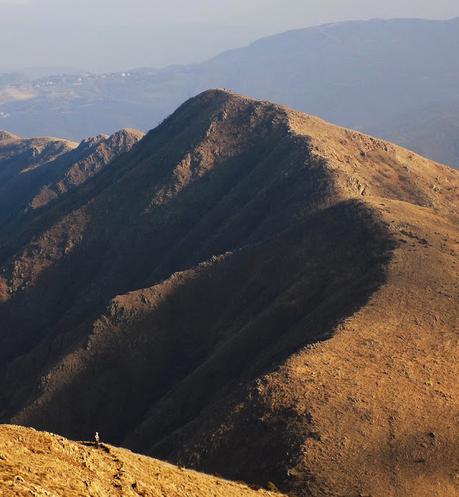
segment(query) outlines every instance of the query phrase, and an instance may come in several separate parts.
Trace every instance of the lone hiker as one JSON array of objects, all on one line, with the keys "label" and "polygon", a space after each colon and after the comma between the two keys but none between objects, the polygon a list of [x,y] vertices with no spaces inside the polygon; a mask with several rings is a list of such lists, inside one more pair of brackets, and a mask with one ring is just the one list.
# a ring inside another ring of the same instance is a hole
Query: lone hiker
[{"label": "lone hiker", "polygon": [[99,434],[97,431],[95,434],[94,440],[95,438],[95,447],[98,448],[99,448],[99,444],[100,440]]}]

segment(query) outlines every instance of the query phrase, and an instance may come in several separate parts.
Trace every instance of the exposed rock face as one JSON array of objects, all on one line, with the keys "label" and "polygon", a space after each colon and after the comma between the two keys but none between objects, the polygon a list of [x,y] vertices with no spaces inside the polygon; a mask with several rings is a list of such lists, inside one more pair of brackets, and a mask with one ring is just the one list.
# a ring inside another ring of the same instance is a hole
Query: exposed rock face
[{"label": "exposed rock face", "polygon": [[458,354],[457,318],[458,296],[458,201],[459,173],[391,144],[267,102],[261,102],[214,89],[187,102],[128,153],[53,202],[33,212],[0,238],[0,346],[2,419],[84,438],[99,430],[111,441],[193,467],[260,484],[270,480],[297,496],[450,496],[459,490],[455,476]]}]

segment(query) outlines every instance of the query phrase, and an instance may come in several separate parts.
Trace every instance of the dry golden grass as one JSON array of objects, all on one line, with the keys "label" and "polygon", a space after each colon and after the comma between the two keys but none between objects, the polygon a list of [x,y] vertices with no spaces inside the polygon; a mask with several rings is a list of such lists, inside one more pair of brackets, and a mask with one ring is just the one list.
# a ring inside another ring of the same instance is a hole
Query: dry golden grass
[{"label": "dry golden grass", "polygon": [[110,497],[118,496],[129,497],[264,497],[279,495],[268,491],[251,489],[246,486],[181,468],[105,444],[96,449],[92,444],[72,442],[62,437],[16,426],[0,426],[0,496],[5,497]]}]

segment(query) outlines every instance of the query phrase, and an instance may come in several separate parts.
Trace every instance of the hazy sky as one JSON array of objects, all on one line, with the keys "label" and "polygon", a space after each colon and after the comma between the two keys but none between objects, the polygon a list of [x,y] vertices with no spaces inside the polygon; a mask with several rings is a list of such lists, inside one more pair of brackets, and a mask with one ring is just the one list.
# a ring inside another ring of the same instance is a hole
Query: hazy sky
[{"label": "hazy sky", "polygon": [[163,66],[168,64],[193,62],[203,60],[225,49],[244,45],[264,35],[317,24],[352,19],[364,19],[376,17],[405,17],[446,18],[459,16],[459,0],[340,0],[43,0],[0,0],[0,70],[42,66],[79,68],[96,71],[118,70],[144,66]]}]

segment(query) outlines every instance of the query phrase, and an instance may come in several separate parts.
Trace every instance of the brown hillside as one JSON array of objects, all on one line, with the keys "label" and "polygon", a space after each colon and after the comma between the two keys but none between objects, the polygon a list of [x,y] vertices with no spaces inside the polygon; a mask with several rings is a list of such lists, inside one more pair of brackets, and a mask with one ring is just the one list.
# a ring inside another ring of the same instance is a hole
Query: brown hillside
[{"label": "brown hillside", "polygon": [[79,187],[57,199],[0,239],[0,310],[1,418],[82,439],[99,430],[110,440],[188,466],[259,484],[271,481],[295,495],[399,497],[450,496],[459,492],[457,460],[458,375],[458,172],[393,145],[278,106],[215,89],[188,101],[133,149]]},{"label": "brown hillside", "polygon": [[0,426],[0,492],[3,497],[22,497],[26,496],[43,497],[103,497],[112,496],[135,497],[248,497],[253,496],[264,497],[281,495],[263,490],[252,490],[245,486],[184,469],[105,444],[96,450],[93,444],[72,442],[57,436],[15,426]]}]

